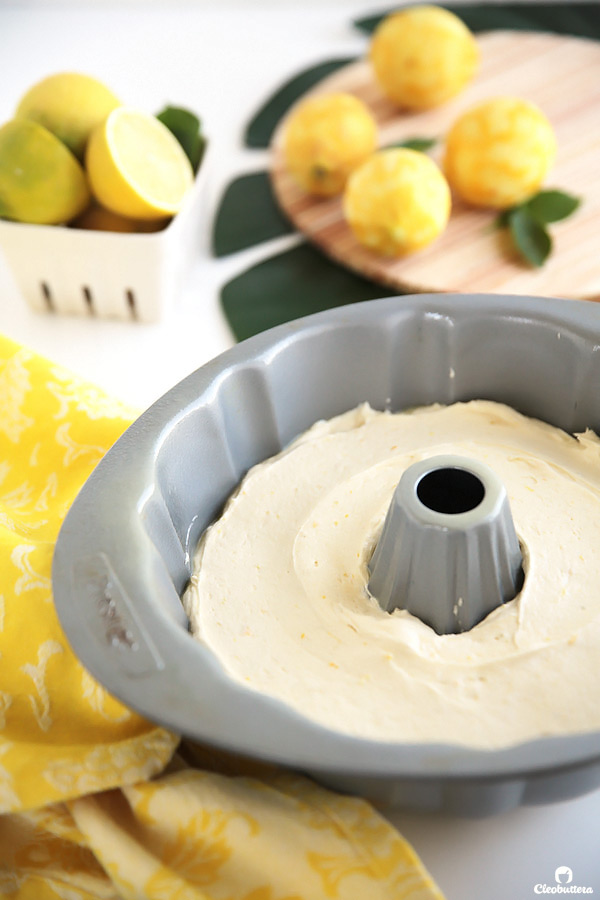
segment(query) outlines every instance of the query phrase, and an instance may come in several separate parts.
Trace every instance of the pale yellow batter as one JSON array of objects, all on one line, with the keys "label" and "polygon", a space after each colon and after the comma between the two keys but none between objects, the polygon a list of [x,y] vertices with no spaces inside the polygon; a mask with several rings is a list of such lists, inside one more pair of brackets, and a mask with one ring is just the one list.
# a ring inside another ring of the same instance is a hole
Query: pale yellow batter
[{"label": "pale yellow batter", "polygon": [[[253,689],[278,697],[304,715],[340,732],[386,741],[446,742],[497,748],[532,738],[600,729],[600,440],[591,431],[574,437],[495,402],[476,401],[444,407],[432,406],[397,414],[373,411],[367,404],[326,422],[318,422],[283,452],[250,470],[218,521],[205,534],[194,560],[194,573],[184,601],[194,635],[213,650],[231,677]],[[384,612],[367,591],[368,564],[401,473],[416,460],[452,452],[486,462],[505,484],[524,557],[525,582],[521,594],[493,612],[469,632],[442,636],[405,611]]]}]

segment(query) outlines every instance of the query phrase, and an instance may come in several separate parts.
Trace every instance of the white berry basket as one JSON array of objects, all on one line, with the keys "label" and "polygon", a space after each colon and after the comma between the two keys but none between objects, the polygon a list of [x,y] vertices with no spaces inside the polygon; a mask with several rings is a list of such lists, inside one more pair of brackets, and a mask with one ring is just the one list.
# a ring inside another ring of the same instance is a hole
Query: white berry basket
[{"label": "white berry basket", "polygon": [[21,294],[36,312],[151,322],[158,321],[172,302],[198,254],[200,226],[204,207],[202,197],[207,176],[207,152],[205,152],[193,185],[179,213],[160,231],[148,233],[123,233],[79,229],[66,226],[36,225],[0,220],[0,245]]}]

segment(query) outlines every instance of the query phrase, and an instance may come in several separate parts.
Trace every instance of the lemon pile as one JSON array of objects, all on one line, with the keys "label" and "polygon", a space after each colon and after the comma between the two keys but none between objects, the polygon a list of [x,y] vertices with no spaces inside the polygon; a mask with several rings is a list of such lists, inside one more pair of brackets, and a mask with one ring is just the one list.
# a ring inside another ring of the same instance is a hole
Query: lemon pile
[{"label": "lemon pile", "polygon": [[79,227],[128,232],[154,230],[178,212],[194,179],[193,168],[180,143],[168,128],[154,116],[124,105],[104,84],[87,75],[76,73],[56,73],[35,84],[19,101],[14,118],[0,127],[0,217],[19,222],[48,225],[71,224]]},{"label": "lemon pile", "polygon": [[[377,125],[366,104],[350,94],[333,94],[304,100],[287,117],[283,138],[283,153],[289,173],[304,190],[315,195],[341,194],[344,218],[359,242],[380,255],[397,256],[421,250],[442,235],[451,215],[451,194],[471,205],[504,211],[531,198],[539,189],[554,161],[557,146],[551,123],[533,103],[514,97],[494,97],[465,112],[452,126],[446,138],[441,167],[421,152],[405,148],[377,149]],[[475,78],[479,62],[479,49],[471,32],[458,16],[438,6],[422,5],[402,9],[384,18],[373,34],[369,57],[374,79],[388,99],[401,110],[416,111],[430,109],[456,96]]]}]

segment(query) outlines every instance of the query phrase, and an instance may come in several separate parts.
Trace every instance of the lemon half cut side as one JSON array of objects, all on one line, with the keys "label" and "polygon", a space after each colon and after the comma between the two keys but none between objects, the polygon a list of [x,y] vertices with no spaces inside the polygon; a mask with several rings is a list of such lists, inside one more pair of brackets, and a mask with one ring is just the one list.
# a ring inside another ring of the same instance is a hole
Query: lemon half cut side
[{"label": "lemon half cut side", "polygon": [[194,179],[192,166],[177,139],[155,116],[123,105],[112,111],[105,121],[91,133],[86,152],[86,165],[92,191],[99,203],[119,215],[142,220],[153,220],[175,215],[179,210]]}]

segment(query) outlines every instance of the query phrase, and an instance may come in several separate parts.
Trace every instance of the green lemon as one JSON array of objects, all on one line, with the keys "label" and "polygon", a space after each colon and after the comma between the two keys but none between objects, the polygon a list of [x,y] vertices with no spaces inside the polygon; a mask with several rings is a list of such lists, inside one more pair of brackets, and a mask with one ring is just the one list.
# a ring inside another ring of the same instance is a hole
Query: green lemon
[{"label": "green lemon", "polygon": [[83,168],[68,148],[49,131],[37,123],[24,119],[13,119],[0,127],[0,217],[17,221],[35,224],[59,224],[67,222],[79,215],[90,202],[90,193]]}]

